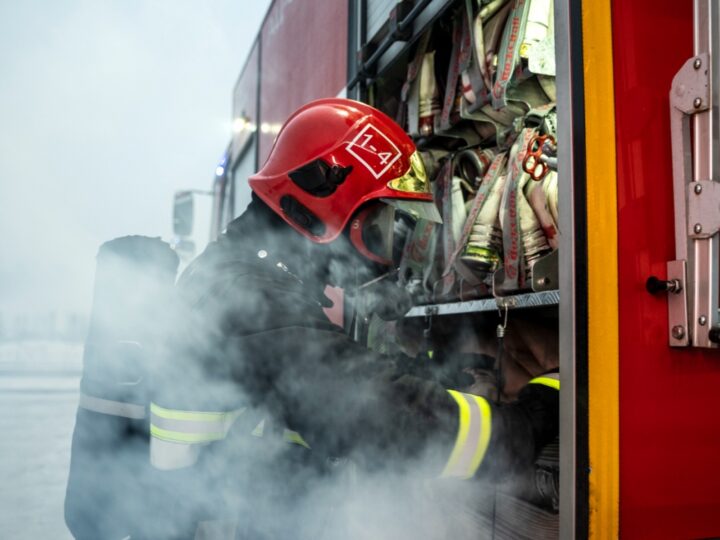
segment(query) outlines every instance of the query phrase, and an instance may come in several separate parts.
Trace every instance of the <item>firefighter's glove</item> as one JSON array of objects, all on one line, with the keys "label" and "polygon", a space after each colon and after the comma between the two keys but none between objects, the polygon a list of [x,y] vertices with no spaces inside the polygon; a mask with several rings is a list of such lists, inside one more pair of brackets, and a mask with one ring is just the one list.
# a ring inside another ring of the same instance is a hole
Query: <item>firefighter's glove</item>
[{"label": "firefighter's glove", "polygon": [[465,389],[473,385],[475,378],[472,374],[464,371],[440,371],[436,377],[437,382],[447,389]]},{"label": "firefighter's glove", "polygon": [[361,311],[365,314],[374,314],[385,321],[394,321],[400,319],[412,308],[413,304],[412,298],[409,292],[390,279],[381,279],[363,288],[362,293],[363,301],[362,303],[363,307]]},{"label": "firefighter's glove", "polygon": [[475,371],[491,369],[495,360],[487,355],[470,353],[457,353],[445,355],[442,351],[438,351],[431,360],[431,368],[434,374],[433,378],[445,388],[466,391],[473,386],[476,381]]}]

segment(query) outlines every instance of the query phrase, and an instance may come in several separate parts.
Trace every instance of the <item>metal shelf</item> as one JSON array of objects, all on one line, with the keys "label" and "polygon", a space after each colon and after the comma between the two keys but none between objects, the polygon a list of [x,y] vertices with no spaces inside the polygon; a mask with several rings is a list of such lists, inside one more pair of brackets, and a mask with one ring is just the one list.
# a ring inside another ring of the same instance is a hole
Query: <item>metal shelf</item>
[{"label": "metal shelf", "polygon": [[396,41],[392,46],[388,48],[387,52],[379,57],[375,69],[375,78],[382,76],[386,71],[398,58],[403,56],[426,31],[452,6],[456,4],[456,0],[431,0],[422,10],[412,24],[412,36],[406,41]]},{"label": "metal shelf", "polygon": [[495,298],[488,298],[459,302],[440,304],[433,304],[413,307],[404,317],[423,317],[429,315],[454,315],[481,312],[494,311],[505,308],[517,309],[559,305],[559,290],[528,293]]},{"label": "metal shelf", "polygon": [[[367,42],[362,44],[359,52],[361,57],[369,56],[365,59],[360,61],[357,72],[347,85],[348,90],[352,89],[356,84],[362,81],[366,84],[370,84],[385,74],[385,71],[407,52],[427,29],[451,7],[455,4],[457,0],[418,0],[413,6],[410,15],[403,20],[396,22],[397,27],[391,28],[387,22],[375,36],[371,36]],[[372,48],[368,49],[369,44],[375,44]]]}]

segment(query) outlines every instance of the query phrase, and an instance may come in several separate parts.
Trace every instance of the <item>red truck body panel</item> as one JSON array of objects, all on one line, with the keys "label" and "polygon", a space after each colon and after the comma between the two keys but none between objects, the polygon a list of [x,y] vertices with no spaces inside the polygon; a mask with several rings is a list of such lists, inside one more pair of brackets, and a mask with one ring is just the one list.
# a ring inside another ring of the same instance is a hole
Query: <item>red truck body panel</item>
[{"label": "red truck body panel", "polygon": [[345,86],[347,78],[348,32],[348,2],[329,2],[325,0],[276,0],[271,7],[261,30],[261,56],[260,65],[262,98],[260,108],[260,141],[258,165],[260,169],[268,156],[276,135],[267,126],[279,126],[300,106],[314,99],[336,96]]},{"label": "red truck body panel", "polygon": [[720,388],[720,351],[699,349],[675,349],[668,346],[667,297],[651,295],[644,289],[645,280],[652,275],[664,278],[666,261],[675,260],[672,167],[668,95],[674,74],[693,53],[693,3],[668,0],[639,0],[631,2],[613,1],[613,32],[618,196],[620,343],[620,535],[622,539],[704,538],[720,536],[720,418],[717,395]]},{"label": "red truck body panel", "polygon": [[250,125],[257,127],[258,123],[258,89],[260,44],[257,39],[253,45],[245,64],[236,83],[233,95],[233,119],[241,119],[249,124],[243,124],[243,129],[234,132],[231,149],[231,162],[235,159],[242,150],[253,133]]}]

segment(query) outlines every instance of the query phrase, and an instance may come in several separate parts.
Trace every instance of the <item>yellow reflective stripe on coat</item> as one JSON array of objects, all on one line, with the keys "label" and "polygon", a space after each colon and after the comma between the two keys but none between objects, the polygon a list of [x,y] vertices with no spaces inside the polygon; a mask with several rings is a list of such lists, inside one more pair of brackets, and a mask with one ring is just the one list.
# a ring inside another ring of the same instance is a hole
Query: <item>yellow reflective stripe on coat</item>
[{"label": "yellow reflective stripe on coat", "polygon": [[204,422],[218,420],[222,421],[229,415],[235,414],[239,411],[243,411],[246,409],[243,408],[231,411],[215,412],[195,411],[177,410],[164,408],[154,403],[151,403],[150,408],[152,414],[161,418],[170,419],[196,421]]},{"label": "yellow reflective stripe on coat", "polygon": [[284,438],[286,442],[300,445],[308,449],[312,449],[310,446],[298,432],[286,429],[284,431]]},{"label": "yellow reflective stripe on coat", "polygon": [[533,379],[527,384],[539,384],[553,388],[559,391],[560,387],[559,373],[550,373]]},{"label": "yellow reflective stripe on coat", "polygon": [[259,438],[263,437],[264,433],[265,419],[262,419],[254,429],[252,430],[251,435]]},{"label": "yellow reflective stripe on coat", "polygon": [[468,479],[472,477],[480,466],[487,450],[490,441],[492,416],[490,406],[485,398],[452,390],[447,390],[459,407],[459,426],[455,444],[441,477]]},{"label": "yellow reflective stripe on coat", "polygon": [[200,443],[205,443],[223,439],[227,433],[223,432],[197,433],[186,433],[170,430],[163,429],[151,424],[150,430],[151,436],[160,439],[167,441],[193,444]]},{"label": "yellow reflective stripe on coat", "polygon": [[[297,432],[286,428],[283,431],[283,438],[285,442],[299,445],[311,450],[310,445],[306,442],[302,436]],[[252,431],[250,434],[261,439],[264,435],[266,419],[262,419],[259,423]]]},{"label": "yellow reflective stripe on coat", "polygon": [[160,439],[167,441],[190,444],[205,443],[223,439],[236,419],[244,412],[245,408],[222,412],[190,411],[169,409],[161,407],[152,402],[150,407],[151,417],[151,424],[150,428],[151,436]]}]

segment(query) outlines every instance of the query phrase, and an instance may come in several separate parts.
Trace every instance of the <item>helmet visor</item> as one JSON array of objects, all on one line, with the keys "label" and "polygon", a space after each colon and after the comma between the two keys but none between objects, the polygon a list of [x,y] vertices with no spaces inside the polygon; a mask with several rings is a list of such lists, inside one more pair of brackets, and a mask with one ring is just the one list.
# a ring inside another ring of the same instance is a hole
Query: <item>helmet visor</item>
[{"label": "helmet visor", "polygon": [[421,219],[432,222],[442,224],[442,217],[434,201],[428,201],[404,199],[379,199],[383,202],[412,217],[417,220]]},{"label": "helmet visor", "polygon": [[[388,187],[394,190],[407,193],[431,195],[430,183],[425,169],[424,164],[419,152],[415,151],[411,156],[410,161],[410,167],[404,175],[393,180],[388,183]],[[380,200],[417,219],[422,219],[437,223],[442,223],[441,217],[436,205],[433,201],[427,201],[416,199],[393,199],[387,198]]]},{"label": "helmet visor", "polygon": [[407,172],[403,175],[390,181],[387,185],[391,189],[402,192],[417,194],[430,194],[430,183],[421,156],[416,150],[410,157],[410,166]]}]

